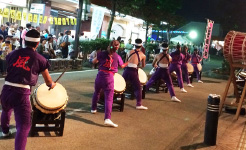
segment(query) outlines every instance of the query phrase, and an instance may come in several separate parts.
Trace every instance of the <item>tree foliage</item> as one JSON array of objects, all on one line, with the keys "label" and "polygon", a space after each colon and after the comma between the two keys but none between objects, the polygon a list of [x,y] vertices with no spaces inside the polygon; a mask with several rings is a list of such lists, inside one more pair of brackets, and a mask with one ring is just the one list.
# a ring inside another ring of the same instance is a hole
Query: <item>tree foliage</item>
[{"label": "tree foliage", "polygon": [[246,18],[245,11],[246,5],[245,0],[220,0],[218,3],[217,11],[216,16],[217,19],[215,20],[218,20],[222,27],[225,35],[228,31],[233,30],[244,32],[246,32]]},{"label": "tree foliage", "polygon": [[[91,2],[92,3],[97,5],[106,7],[110,10],[114,10],[114,4],[116,4],[115,11],[119,12],[120,13],[133,16],[145,20],[146,22],[155,24],[160,25],[160,21],[165,21],[171,24],[180,25],[183,20],[180,16],[176,16],[175,13],[177,10],[181,8],[182,0],[90,0]],[[111,20],[109,26],[110,31],[111,31],[111,27],[113,19],[114,15],[114,11],[112,13]]]}]

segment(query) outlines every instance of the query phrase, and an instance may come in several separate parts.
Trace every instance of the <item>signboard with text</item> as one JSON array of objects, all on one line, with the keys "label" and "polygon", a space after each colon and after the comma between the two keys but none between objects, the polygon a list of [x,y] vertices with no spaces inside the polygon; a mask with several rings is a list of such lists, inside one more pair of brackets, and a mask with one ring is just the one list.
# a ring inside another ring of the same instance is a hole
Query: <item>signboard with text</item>
[{"label": "signboard with text", "polygon": [[205,33],[204,46],[203,57],[204,59],[208,59],[209,53],[210,42],[211,40],[212,32],[214,21],[207,19],[207,25]]},{"label": "signboard with text", "polygon": [[30,9],[30,13],[41,14],[43,14],[45,9],[45,4],[32,3]]}]

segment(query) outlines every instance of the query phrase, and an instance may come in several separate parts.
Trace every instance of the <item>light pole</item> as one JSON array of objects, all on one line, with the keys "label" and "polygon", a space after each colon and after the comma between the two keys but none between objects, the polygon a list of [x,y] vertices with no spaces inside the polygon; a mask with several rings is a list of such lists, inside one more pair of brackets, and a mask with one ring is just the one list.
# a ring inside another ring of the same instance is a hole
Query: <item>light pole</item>
[{"label": "light pole", "polygon": [[83,0],[79,0],[79,8],[77,18],[77,24],[76,28],[75,41],[74,48],[75,54],[75,58],[77,58],[79,49],[79,37],[80,33],[81,21],[83,6]]}]

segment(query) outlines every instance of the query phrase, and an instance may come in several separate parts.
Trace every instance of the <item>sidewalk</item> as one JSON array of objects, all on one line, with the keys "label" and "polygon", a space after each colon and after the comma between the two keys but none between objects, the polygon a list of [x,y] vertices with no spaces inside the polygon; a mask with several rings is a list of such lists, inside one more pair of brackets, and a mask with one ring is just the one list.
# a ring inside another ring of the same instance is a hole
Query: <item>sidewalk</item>
[{"label": "sidewalk", "polygon": [[204,144],[203,143],[204,138],[205,122],[205,120],[203,124],[200,128],[198,134],[196,133],[197,136],[194,136],[194,141],[188,145],[181,146],[180,149],[183,150],[246,150],[246,124],[245,117],[241,115],[237,121],[232,120],[234,119],[234,114],[230,114],[223,112],[221,116],[219,117],[219,121],[217,133],[217,142],[216,146],[208,146]]}]

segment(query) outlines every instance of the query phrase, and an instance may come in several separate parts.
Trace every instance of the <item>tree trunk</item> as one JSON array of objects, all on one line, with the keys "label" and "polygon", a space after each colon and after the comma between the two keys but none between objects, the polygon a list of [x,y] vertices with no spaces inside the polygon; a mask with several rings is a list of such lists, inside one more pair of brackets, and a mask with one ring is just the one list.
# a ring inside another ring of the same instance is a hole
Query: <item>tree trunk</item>
[{"label": "tree trunk", "polygon": [[147,46],[148,35],[148,31],[149,27],[148,28],[149,24],[147,20],[146,23],[146,38],[145,36],[146,41],[145,42]]},{"label": "tree trunk", "polygon": [[167,27],[167,41],[170,45],[170,24],[168,22]]},{"label": "tree trunk", "polygon": [[110,37],[112,26],[114,20],[116,8],[116,0],[111,0],[112,2],[112,12],[110,21],[108,26],[107,35],[107,39],[110,39]]},{"label": "tree trunk", "polygon": [[79,45],[79,37],[80,33],[81,21],[82,14],[83,4],[83,0],[79,0],[79,9],[77,17],[77,24],[76,28],[75,41],[74,48],[73,46],[75,53],[74,51],[74,56],[71,57],[75,58],[73,57],[77,58],[78,57]]}]

